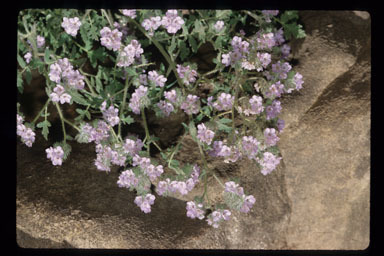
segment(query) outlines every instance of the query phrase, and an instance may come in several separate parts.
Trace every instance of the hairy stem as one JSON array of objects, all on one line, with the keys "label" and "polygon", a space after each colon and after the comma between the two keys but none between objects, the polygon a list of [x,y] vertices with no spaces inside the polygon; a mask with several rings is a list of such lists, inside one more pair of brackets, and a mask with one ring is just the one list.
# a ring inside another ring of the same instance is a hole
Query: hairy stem
[{"label": "hairy stem", "polygon": [[56,101],[55,104],[55,105],[57,109],[61,120],[62,128],[64,139],[64,143],[66,143],[66,131],[64,121],[64,117],[60,108],[60,107]]},{"label": "hairy stem", "polygon": [[32,124],[35,124],[36,120],[37,121],[41,114],[47,107],[51,100],[51,98],[49,97],[46,102],[45,104],[34,119],[33,118]]},{"label": "hairy stem", "polygon": [[123,116],[124,112],[124,110],[126,102],[127,93],[129,86],[130,88],[131,82],[127,77],[126,77],[124,92],[123,96],[123,100],[120,106],[120,121],[118,127],[118,137],[122,138],[121,137],[121,120]]}]

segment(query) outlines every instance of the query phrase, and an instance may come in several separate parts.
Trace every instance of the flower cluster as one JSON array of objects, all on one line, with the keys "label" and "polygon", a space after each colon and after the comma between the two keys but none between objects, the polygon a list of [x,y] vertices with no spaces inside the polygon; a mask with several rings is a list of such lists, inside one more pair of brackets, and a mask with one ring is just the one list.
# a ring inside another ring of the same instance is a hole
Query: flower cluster
[{"label": "flower cluster", "polygon": [[157,29],[162,25],[162,20],[160,16],[155,16],[157,17],[151,17],[147,19],[144,19],[141,25],[143,26],[146,31],[149,31],[149,35],[151,35],[152,36]]},{"label": "flower cluster", "polygon": [[119,187],[123,187],[128,188],[135,187],[137,186],[139,181],[137,177],[135,176],[134,172],[130,169],[123,171],[120,175],[118,180],[117,183]]},{"label": "flower cluster", "polygon": [[273,128],[266,128],[264,131],[265,143],[268,147],[276,145],[276,144],[279,139],[279,138],[276,133],[276,130]]},{"label": "flower cluster", "polygon": [[162,19],[161,24],[166,28],[168,33],[173,34],[175,34],[181,27],[184,23],[184,20],[180,17],[178,15],[177,10],[168,10],[166,13],[166,15],[162,17]]},{"label": "flower cluster", "polygon": [[24,119],[23,117],[17,114],[17,135],[21,137],[21,140],[26,146],[31,147],[35,140],[35,134],[31,128],[27,128],[23,123]]},{"label": "flower cluster", "polygon": [[31,61],[32,57],[32,56],[31,52],[27,52],[24,56],[24,57],[26,61],[26,63],[29,63]]},{"label": "flower cluster", "polygon": [[132,157],[139,153],[144,145],[141,139],[136,139],[136,141],[128,138],[125,141],[124,145],[123,143],[123,149],[125,153],[130,155]]},{"label": "flower cluster", "polygon": [[196,80],[197,74],[196,70],[194,70],[189,66],[183,66],[178,64],[177,67],[177,71],[178,75],[182,80],[185,85],[189,85],[190,83],[194,83]]},{"label": "flower cluster", "polygon": [[148,88],[141,85],[141,86],[138,87],[132,95],[130,101],[129,106],[134,113],[136,114],[140,114],[140,111],[141,107],[145,105]]},{"label": "flower cluster", "polygon": [[106,47],[106,48],[110,50],[117,51],[120,49],[122,37],[122,32],[121,32],[117,29],[111,30],[110,28],[106,27],[100,30],[101,39],[100,37],[101,46],[102,45]]},{"label": "flower cluster", "polygon": [[106,107],[107,102],[105,101],[104,101],[101,106],[100,108],[103,115],[103,117],[112,127],[116,125],[120,122],[120,117],[119,119],[118,114],[119,110],[112,105],[107,108]]},{"label": "flower cluster", "polygon": [[174,193],[178,192],[182,195],[185,195],[189,193],[195,186],[199,181],[200,169],[197,165],[195,165],[191,174],[189,178],[185,181],[175,181],[177,180],[172,181],[168,178],[163,181],[159,181],[158,185],[156,190],[159,195],[165,196],[169,194],[170,193]]},{"label": "flower cluster", "polygon": [[44,47],[45,43],[45,38],[39,35],[38,34],[36,40],[37,48],[41,48]]},{"label": "flower cluster", "polygon": [[243,136],[242,139],[242,146],[243,154],[247,156],[250,159],[256,159],[256,156],[258,152],[259,142],[252,136]]},{"label": "flower cluster", "polygon": [[169,101],[172,103],[176,104],[178,100],[178,98],[176,90],[172,89],[174,90],[164,92],[164,97]]},{"label": "flower cluster", "polygon": [[214,24],[214,28],[217,33],[221,32],[223,30],[224,26],[224,21],[220,20],[219,20]]},{"label": "flower cluster", "polygon": [[164,172],[163,167],[162,165],[155,166],[152,164],[151,163],[149,158],[143,157],[138,156],[140,155],[136,155],[133,157],[133,161],[132,165],[135,166],[139,166],[143,172],[147,175],[152,182]]},{"label": "flower cluster", "polygon": [[186,98],[181,105],[181,109],[186,113],[189,115],[199,113],[200,107],[199,97],[198,96],[189,94]]},{"label": "flower cluster", "polygon": [[167,80],[164,76],[159,74],[155,71],[149,71],[148,74],[148,80],[152,82],[155,86],[162,87],[164,87],[164,85]]},{"label": "flower cluster", "polygon": [[65,29],[66,33],[72,36],[76,36],[77,34],[77,32],[81,25],[82,24],[79,18],[77,17],[71,18],[63,17],[63,22],[62,20],[61,26]]},{"label": "flower cluster", "polygon": [[120,11],[124,14],[122,15],[124,15],[133,19],[137,17],[136,12],[136,10],[134,9],[124,9]]},{"label": "flower cluster", "polygon": [[66,86],[66,85],[72,88],[81,90],[84,89],[84,76],[80,74],[78,70],[74,70],[72,66],[67,58],[63,58],[65,59],[60,59],[56,62],[50,65],[50,69],[49,76],[50,80],[56,83]]},{"label": "flower cluster", "polygon": [[59,104],[70,103],[71,97],[70,95],[66,93],[64,87],[58,84],[57,84],[53,91],[50,95],[51,100],[54,102],[59,102],[61,103]]},{"label": "flower cluster", "polygon": [[231,213],[229,210],[225,209],[226,210],[216,210],[207,216],[207,220],[208,224],[215,228],[218,228],[220,223],[223,221],[226,221],[230,219]]},{"label": "flower cluster", "polygon": [[143,197],[144,196],[137,196],[134,201],[137,206],[145,213],[147,213],[151,212],[151,205],[153,205],[155,200],[155,196],[151,194],[147,194]]},{"label": "flower cluster", "polygon": [[269,152],[264,152],[263,154],[263,158],[257,160],[262,167],[261,173],[264,175],[266,175],[272,172],[277,166],[282,158],[281,157],[277,157],[273,154]]},{"label": "flower cluster", "polygon": [[159,108],[163,114],[163,115],[167,116],[171,115],[169,114],[174,111],[174,106],[170,103],[166,101],[162,100],[160,101],[156,104]]},{"label": "flower cluster", "polygon": [[211,130],[207,129],[205,125],[204,124],[200,124],[196,127],[198,128],[197,133],[197,137],[200,141],[205,143],[209,145],[210,145],[214,136],[214,132]]},{"label": "flower cluster", "polygon": [[266,109],[266,119],[269,120],[275,118],[280,113],[282,109],[281,104],[281,102],[277,100],[274,100],[271,105],[267,106]]},{"label": "flower cluster", "polygon": [[64,152],[61,146],[57,146],[56,148],[52,147],[48,148],[45,150],[47,154],[47,158],[51,160],[53,165],[62,165],[63,158],[64,156]]},{"label": "flower cluster", "polygon": [[273,16],[277,16],[279,12],[278,10],[263,10],[262,13],[264,16],[265,21],[269,23],[271,22],[271,19],[269,19]]},{"label": "flower cluster", "polygon": [[231,207],[230,208],[238,210],[245,213],[249,212],[250,210],[253,206],[256,200],[255,199],[253,195],[245,195],[244,192],[243,188],[239,186],[240,185],[232,181],[230,181],[225,183],[224,197],[227,205]]},{"label": "flower cluster", "polygon": [[[226,65],[227,66],[233,66],[235,65],[237,61],[241,60],[249,52],[249,48],[250,44],[246,41],[243,41],[241,37],[236,36],[235,35],[231,41],[231,45],[233,49],[233,50],[226,54],[222,54],[222,64]],[[251,63],[244,60],[242,66],[249,70],[255,69],[255,66]]]},{"label": "flower cluster", "polygon": [[212,104],[213,107],[220,111],[222,111],[231,110],[234,100],[234,96],[233,96],[230,94],[225,93],[221,93],[218,98],[217,101]]},{"label": "flower cluster", "polygon": [[242,113],[247,116],[251,115],[255,115],[259,114],[264,111],[264,109],[262,97],[255,95],[253,95],[249,100],[249,106],[243,109],[242,107],[238,107],[239,112]]},{"label": "flower cluster", "polygon": [[203,204],[197,204],[193,201],[188,201],[187,204],[186,208],[187,212],[186,214],[189,218],[193,219],[197,218],[201,220],[202,218],[203,220],[205,216],[204,215],[205,211],[203,209]]},{"label": "flower cluster", "polygon": [[110,172],[111,170],[110,168],[112,163],[113,164],[123,166],[125,165],[126,157],[122,150],[117,146],[115,146],[115,150],[114,150],[109,146],[100,144],[96,144],[96,149],[97,157],[95,161],[95,166],[96,166],[98,170],[103,171]]},{"label": "flower cluster", "polygon": [[117,66],[122,67],[127,67],[131,65],[135,61],[135,57],[136,59],[140,58],[141,54],[143,53],[143,49],[141,48],[141,44],[136,40],[132,40],[119,54],[118,63],[117,61]]}]

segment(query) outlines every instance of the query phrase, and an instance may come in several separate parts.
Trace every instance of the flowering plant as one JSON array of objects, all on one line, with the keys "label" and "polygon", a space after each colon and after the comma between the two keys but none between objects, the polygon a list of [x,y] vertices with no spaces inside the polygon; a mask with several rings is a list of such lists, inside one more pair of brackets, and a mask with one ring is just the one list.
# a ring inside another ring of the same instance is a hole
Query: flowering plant
[{"label": "flowering plant", "polygon": [[[112,165],[120,166],[122,170],[116,185],[138,193],[134,203],[145,213],[151,212],[151,207],[155,202],[155,192],[160,196],[179,194],[184,197],[200,182],[204,183],[203,194],[186,203],[186,215],[191,218],[206,219],[209,225],[217,228],[220,222],[230,220],[231,210],[248,213],[256,201],[254,196],[245,194],[243,188],[233,180],[222,181],[207,165],[207,157],[218,158],[227,163],[246,158],[254,162],[264,176],[271,173],[281,161],[277,144],[285,122],[277,117],[282,108],[278,97],[302,88],[302,76],[290,66],[290,47],[287,40],[306,36],[301,25],[297,24],[298,16],[296,11],[279,12],[274,10],[254,11],[210,10],[119,10],[114,12],[103,10],[23,10],[19,15],[17,88],[20,95],[32,79],[32,70],[36,70],[45,77],[46,103],[34,119],[26,123],[18,102],[17,133],[26,146],[31,147],[35,140],[35,131],[38,127],[47,141],[50,127],[48,105],[53,104],[61,120],[63,139],[46,149],[47,157],[55,166],[63,164],[72,149],[69,142],[94,143],[96,154],[95,165],[97,169],[109,173]],[[175,145],[163,147],[159,138],[151,134],[147,115],[153,114],[160,119],[166,119],[177,113],[185,115],[187,122],[182,122],[184,133]],[[181,148],[181,143],[188,134],[195,141],[202,160],[202,166],[192,163],[181,163],[173,158]],[[200,49],[208,45],[213,49],[217,56],[210,63],[212,68],[205,73],[193,59]],[[223,188],[223,202],[215,205],[210,201],[207,188],[207,179],[213,176]],[[65,117],[63,111],[64,105],[73,105],[78,115],[73,121]],[[144,130],[143,134],[128,134],[124,129],[136,123]],[[77,131],[74,138],[67,131],[68,125]],[[156,162],[154,150],[161,152]]]}]

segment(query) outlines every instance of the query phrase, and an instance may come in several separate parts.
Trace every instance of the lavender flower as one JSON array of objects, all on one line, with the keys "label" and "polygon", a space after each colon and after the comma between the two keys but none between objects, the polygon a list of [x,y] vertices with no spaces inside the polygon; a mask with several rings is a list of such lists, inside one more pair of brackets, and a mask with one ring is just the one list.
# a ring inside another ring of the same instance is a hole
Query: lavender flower
[{"label": "lavender flower", "polygon": [[27,52],[24,56],[26,63],[29,63],[30,62],[32,58],[32,54],[29,52]]},{"label": "lavender flower", "polygon": [[98,144],[109,137],[109,127],[107,123],[101,120],[98,120],[96,129],[94,129],[90,130],[91,134],[90,135],[90,142],[93,141]]},{"label": "lavender flower", "polygon": [[148,19],[144,19],[142,23],[142,27],[143,26],[145,30],[150,31],[149,34],[152,35],[153,35],[153,32],[157,30],[162,24],[161,17],[159,16],[155,16],[157,17],[151,17]]},{"label": "lavender flower", "polygon": [[272,49],[273,46],[275,46],[275,41],[274,34],[272,33],[267,33],[263,34],[259,34],[256,40],[257,40],[258,47],[257,48],[262,50],[263,49]]},{"label": "lavender flower", "polygon": [[131,139],[126,139],[124,144],[123,147],[125,153],[128,154],[132,157],[139,153],[144,145],[142,141],[139,139],[138,139],[135,141]]},{"label": "lavender flower", "polygon": [[250,211],[250,210],[253,206],[256,200],[253,195],[248,195],[250,196],[245,196],[244,199],[243,203],[240,209],[240,211],[246,213]]},{"label": "lavender flower", "polygon": [[169,114],[174,111],[174,108],[172,104],[167,102],[163,100],[160,101],[156,104],[159,108],[163,114],[163,115],[167,116],[171,115]]},{"label": "lavender flower", "polygon": [[285,126],[285,121],[281,119],[278,119],[277,123],[277,127],[280,134],[282,132]]},{"label": "lavender flower", "polygon": [[[267,68],[267,67],[271,62],[271,54],[267,53],[262,53],[258,52],[257,55],[257,57],[261,64],[263,68]],[[259,70],[257,71],[263,71],[261,70],[263,69]]]},{"label": "lavender flower", "polygon": [[177,67],[177,72],[179,76],[182,80],[185,85],[189,85],[190,83],[194,83],[196,80],[197,74],[196,70],[191,69],[191,67],[189,66],[183,66],[178,64]]},{"label": "lavender flower", "polygon": [[156,86],[163,87],[164,87],[164,85],[167,80],[163,75],[159,75],[156,71],[149,71],[148,74],[148,80],[153,82]]},{"label": "lavender flower", "polygon": [[217,33],[218,33],[223,30],[224,26],[224,22],[222,20],[218,20],[214,25],[214,28]]},{"label": "lavender flower", "polygon": [[262,15],[263,13],[266,22],[269,23],[271,22],[271,19],[269,19],[273,16],[274,16],[278,15],[279,11],[277,10],[262,10]]},{"label": "lavender flower", "polygon": [[173,104],[177,103],[177,97],[178,99],[177,95],[176,90],[172,89],[174,90],[172,90],[168,92],[164,92],[164,97],[169,101],[172,103],[175,103]]},{"label": "lavender flower", "polygon": [[60,102],[60,104],[69,103],[70,103],[71,97],[69,94],[65,93],[65,89],[61,85],[57,85],[54,89],[52,93],[50,95],[52,101],[55,102]]},{"label": "lavender flower", "polygon": [[284,84],[280,84],[282,83],[279,81],[277,81],[277,82],[271,85],[269,89],[265,94],[265,96],[271,99],[273,99],[281,96],[282,93],[284,93]]},{"label": "lavender flower", "polygon": [[189,115],[199,113],[200,107],[199,97],[198,96],[189,94],[186,99],[185,99],[181,105],[181,109],[186,113]]},{"label": "lavender flower", "polygon": [[151,194],[147,194],[145,197],[141,196],[137,196],[134,201],[136,205],[140,207],[141,211],[145,212],[143,213],[147,213],[151,212],[151,205],[153,205],[155,200],[155,196]]},{"label": "lavender flower", "polygon": [[168,10],[165,16],[163,16],[162,20],[162,24],[167,30],[167,32],[171,34],[175,34],[181,27],[184,23],[184,20],[180,17],[178,16],[177,11],[178,10]]},{"label": "lavender flower", "polygon": [[218,98],[216,102],[213,103],[213,107],[220,111],[224,111],[232,109],[232,107],[234,100],[234,96],[233,96],[230,94],[225,93],[221,93]]},{"label": "lavender flower", "polygon": [[199,124],[198,126],[197,137],[200,141],[208,144],[209,145],[210,145],[214,136],[214,132],[206,128],[207,127],[203,124]]},{"label": "lavender flower", "polygon": [[39,35],[38,34],[36,40],[37,48],[42,48],[45,44],[45,38]]},{"label": "lavender flower", "polygon": [[193,201],[189,201],[188,203],[187,201],[186,211],[187,209],[187,217],[194,219],[197,218],[201,220],[202,219],[204,219],[204,214],[203,205],[201,204],[197,204]]},{"label": "lavender flower", "polygon": [[293,79],[293,83],[294,82],[296,86],[296,90],[298,90],[302,89],[302,84],[304,83],[302,79],[304,77],[301,74],[297,72],[294,77]]},{"label": "lavender flower", "polygon": [[112,127],[116,125],[120,122],[120,117],[119,119],[118,114],[119,110],[112,105],[107,109],[106,106],[107,102],[105,100],[102,104],[100,109],[101,109],[103,116],[103,117]]},{"label": "lavender flower", "polygon": [[278,63],[272,64],[272,70],[279,79],[285,79],[287,78],[287,74],[291,69],[292,68],[290,64],[286,62],[282,63],[280,61],[276,62]]},{"label": "lavender flower", "polygon": [[290,47],[288,44],[283,44],[281,48],[282,58],[287,59],[290,53],[291,48]]},{"label": "lavender flower", "polygon": [[118,186],[128,188],[135,187],[137,186],[139,181],[131,169],[128,169],[120,174],[119,179],[117,182]]},{"label": "lavender flower", "polygon": [[53,165],[62,165],[63,158],[64,156],[64,152],[61,146],[58,146],[54,148],[52,147],[48,148],[45,150],[47,154],[47,158],[51,160]]},{"label": "lavender flower", "polygon": [[79,18],[77,17],[71,18],[63,17],[63,21],[61,24],[61,26],[65,29],[66,33],[71,35],[72,36],[76,36],[78,30],[81,25],[81,22]]},{"label": "lavender flower", "polygon": [[285,41],[283,34],[284,34],[283,28],[281,28],[275,32],[274,35],[275,40],[276,44],[276,45],[280,45],[284,43]]},{"label": "lavender flower", "polygon": [[207,220],[208,224],[214,227],[214,228],[218,228],[219,227],[219,223],[223,221],[224,220],[229,220],[231,213],[229,210],[215,210],[217,211],[213,211],[212,213],[208,215]]},{"label": "lavender flower", "polygon": [[281,105],[280,101],[276,100],[274,100],[271,105],[266,107],[266,119],[269,120],[275,118],[280,112],[282,108],[281,109]]},{"label": "lavender flower", "polygon": [[139,86],[132,95],[130,101],[129,106],[134,113],[136,114],[140,114],[140,108],[145,104],[148,88],[141,85],[142,86]]},{"label": "lavender flower", "polygon": [[101,37],[100,39],[101,45],[105,46],[106,48],[110,50],[117,51],[120,49],[121,44],[122,32],[121,32],[117,29],[111,30],[110,28],[106,27],[104,27],[100,32]]},{"label": "lavender flower", "polygon": [[269,152],[264,152],[263,155],[263,159],[259,159],[259,163],[262,167],[261,173],[264,175],[266,175],[272,172],[277,166],[282,158],[281,157],[277,157],[271,153]]},{"label": "lavender flower", "polygon": [[[21,123],[19,123],[17,125],[17,135],[21,137],[21,140],[26,146],[31,147],[35,140],[35,134],[31,128],[27,128],[24,124],[23,125],[21,120]],[[19,118],[18,121],[18,122],[20,122]]]},{"label": "lavender flower", "polygon": [[277,136],[276,131],[274,128],[267,128],[264,130],[265,144],[268,146],[272,146],[276,145],[277,141],[279,141],[279,137]]},{"label": "lavender flower", "polygon": [[242,139],[242,145],[243,153],[250,159],[255,159],[258,152],[258,148],[259,142],[254,137],[250,136],[244,136]]},{"label": "lavender flower", "polygon": [[124,9],[120,11],[124,14],[122,15],[124,15],[133,19],[137,17],[136,12],[136,10],[134,9]]}]

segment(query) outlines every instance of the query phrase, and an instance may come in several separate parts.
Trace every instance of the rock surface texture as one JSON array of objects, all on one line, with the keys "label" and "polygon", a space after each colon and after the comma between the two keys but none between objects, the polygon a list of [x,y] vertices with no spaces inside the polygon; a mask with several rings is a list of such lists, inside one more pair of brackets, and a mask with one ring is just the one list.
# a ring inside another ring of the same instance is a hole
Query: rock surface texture
[{"label": "rock surface texture", "polygon": [[[51,145],[39,135],[32,149],[17,142],[17,216],[16,226],[18,246],[29,248],[108,248],[121,249],[140,248],[175,249],[179,248],[194,249],[324,249],[328,250],[339,249],[355,250],[364,249],[369,245],[370,195],[371,57],[371,21],[368,13],[347,11],[302,11],[299,16],[307,34],[306,38],[292,42],[293,59],[298,60],[294,68],[304,76],[303,90],[282,97],[283,112],[279,117],[287,122],[278,144],[284,159],[279,167],[269,175],[264,176],[250,163],[245,160],[235,164],[226,164],[210,158],[208,163],[223,180],[233,176],[241,177],[241,183],[246,193],[255,195],[256,203],[248,214],[233,213],[231,220],[217,229],[208,226],[205,221],[193,220],[186,217],[185,199],[157,197],[150,214],[144,214],[133,202],[135,194],[116,186],[118,175],[116,169],[108,174],[97,171],[93,163],[95,156],[94,145],[72,143],[73,150],[68,160],[60,167],[53,167],[43,151]],[[186,144],[178,159],[199,162],[199,157],[191,142]],[[211,191],[222,191],[221,187],[213,187]]]}]

